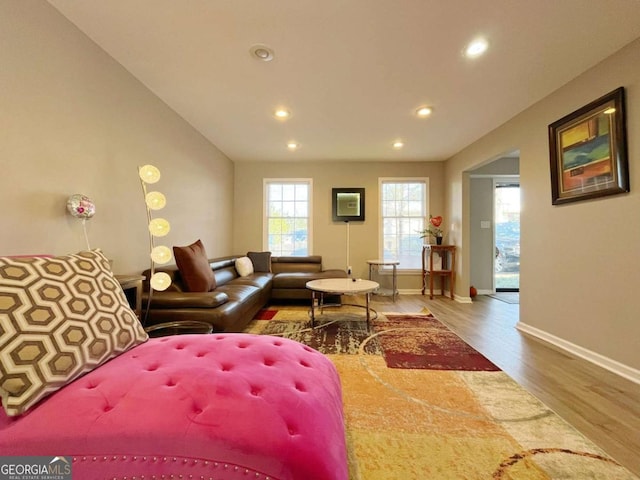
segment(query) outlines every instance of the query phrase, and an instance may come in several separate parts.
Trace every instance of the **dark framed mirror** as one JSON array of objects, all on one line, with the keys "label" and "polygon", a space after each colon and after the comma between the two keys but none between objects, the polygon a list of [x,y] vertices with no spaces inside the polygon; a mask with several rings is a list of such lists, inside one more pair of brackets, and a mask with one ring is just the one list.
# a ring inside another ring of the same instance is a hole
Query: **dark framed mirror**
[{"label": "dark framed mirror", "polygon": [[337,222],[341,221],[345,222],[354,221],[365,221],[365,188],[332,188],[332,203],[333,221]]}]

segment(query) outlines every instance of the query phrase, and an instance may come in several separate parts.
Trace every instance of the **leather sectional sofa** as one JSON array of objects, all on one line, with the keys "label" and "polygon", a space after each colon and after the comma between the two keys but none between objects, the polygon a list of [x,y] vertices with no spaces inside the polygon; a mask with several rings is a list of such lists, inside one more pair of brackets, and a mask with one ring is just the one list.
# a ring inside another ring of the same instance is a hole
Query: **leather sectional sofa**
[{"label": "leather sectional sofa", "polygon": [[[172,283],[168,290],[160,292],[154,290],[148,315],[145,323],[147,327],[160,323],[186,321],[206,322],[212,325],[214,332],[240,332],[253,318],[258,311],[274,300],[282,301],[311,299],[311,293],[306,287],[307,281],[323,278],[346,278],[346,271],[337,269],[323,270],[321,256],[286,257],[270,257],[270,271],[257,271],[242,277],[236,268],[236,260],[242,256],[236,255],[208,260],[215,279],[215,289],[207,292],[189,292],[177,266],[157,268],[156,271],[166,272],[171,277]],[[143,311],[147,305],[150,271],[146,270],[143,274],[148,281],[144,281]]]}]

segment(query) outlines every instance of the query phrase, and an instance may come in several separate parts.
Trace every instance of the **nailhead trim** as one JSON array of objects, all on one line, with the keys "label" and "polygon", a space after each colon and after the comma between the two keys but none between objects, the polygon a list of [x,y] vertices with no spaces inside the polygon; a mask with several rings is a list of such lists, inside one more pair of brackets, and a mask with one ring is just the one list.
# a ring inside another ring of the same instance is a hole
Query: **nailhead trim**
[{"label": "nailhead trim", "polygon": [[[222,464],[218,462],[193,458],[175,457],[157,457],[118,455],[110,456],[92,456],[72,457],[73,463],[93,463],[98,461],[107,463],[122,462],[127,462],[142,464],[151,464],[160,462],[165,463],[179,463],[180,465],[173,468],[184,469],[194,469],[212,471],[221,468],[225,470],[233,469],[234,472],[246,476],[251,475],[257,479],[271,480],[271,478],[260,473],[240,466],[226,463]],[[172,474],[152,475],[148,477],[144,475],[134,476],[113,477],[112,480],[144,480],[149,479],[153,480],[192,479],[196,478],[200,480],[217,480],[213,477],[202,475],[196,477],[192,474],[185,475],[178,473]]]}]

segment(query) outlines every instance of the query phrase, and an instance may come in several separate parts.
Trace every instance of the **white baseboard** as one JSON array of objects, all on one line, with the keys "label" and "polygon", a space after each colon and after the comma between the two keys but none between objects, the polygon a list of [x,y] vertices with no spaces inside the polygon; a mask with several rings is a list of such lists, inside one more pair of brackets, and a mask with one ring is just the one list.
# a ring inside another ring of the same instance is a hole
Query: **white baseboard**
[{"label": "white baseboard", "polygon": [[398,292],[401,296],[402,294],[409,295],[420,295],[422,291],[420,290],[422,289],[399,289]]},{"label": "white baseboard", "polygon": [[[420,289],[399,289],[398,292],[399,295],[420,295],[423,291]],[[454,301],[461,303],[472,303],[471,297],[467,297],[459,296],[454,294]],[[450,298],[450,292],[446,289],[444,297]],[[424,296],[428,299],[428,291]]]},{"label": "white baseboard", "polygon": [[486,290],[482,289],[484,290],[479,290],[476,292],[480,295],[490,295],[496,292],[493,292],[495,291],[488,289]]},{"label": "white baseboard", "polygon": [[588,361],[610,371],[635,383],[640,384],[640,370],[633,368],[607,357],[570,342],[544,331],[521,322],[517,323],[516,328],[520,331],[540,339]]},{"label": "white baseboard", "polygon": [[454,295],[455,302],[467,304],[468,303],[473,303],[472,298],[469,296],[464,296]]}]

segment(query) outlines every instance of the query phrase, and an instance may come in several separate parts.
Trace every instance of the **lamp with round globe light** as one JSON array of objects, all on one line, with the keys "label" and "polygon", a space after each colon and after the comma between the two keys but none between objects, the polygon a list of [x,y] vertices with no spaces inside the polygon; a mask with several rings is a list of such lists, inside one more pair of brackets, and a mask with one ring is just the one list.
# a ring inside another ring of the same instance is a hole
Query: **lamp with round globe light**
[{"label": "lamp with round globe light", "polygon": [[138,168],[138,174],[141,182],[146,208],[148,224],[150,256],[150,261],[151,265],[149,282],[150,288],[143,320],[143,325],[147,320],[154,291],[164,291],[170,286],[172,281],[170,276],[165,272],[155,272],[155,265],[168,263],[172,257],[171,250],[165,246],[155,246],[154,237],[165,237],[170,231],[170,224],[165,218],[152,218],[152,211],[160,210],[166,206],[166,197],[162,193],[157,191],[147,192],[147,184],[153,184],[158,182],[161,176],[159,169],[152,165],[145,165]]}]

